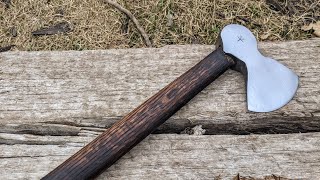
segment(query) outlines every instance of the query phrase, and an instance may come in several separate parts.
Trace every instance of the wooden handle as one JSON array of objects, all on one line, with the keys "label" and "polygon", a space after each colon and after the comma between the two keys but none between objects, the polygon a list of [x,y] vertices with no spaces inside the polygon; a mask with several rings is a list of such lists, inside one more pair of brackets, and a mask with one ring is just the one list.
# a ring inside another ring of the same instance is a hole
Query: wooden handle
[{"label": "wooden handle", "polygon": [[145,102],[131,112],[121,120],[116,123],[111,127],[51,172],[42,179],[77,179],[89,179],[99,174],[104,169],[109,167],[138,143],[141,141],[182,107],[197,94],[229,68],[230,66],[235,65],[233,61],[225,55],[221,48],[218,48],[188,71],[179,77]]}]

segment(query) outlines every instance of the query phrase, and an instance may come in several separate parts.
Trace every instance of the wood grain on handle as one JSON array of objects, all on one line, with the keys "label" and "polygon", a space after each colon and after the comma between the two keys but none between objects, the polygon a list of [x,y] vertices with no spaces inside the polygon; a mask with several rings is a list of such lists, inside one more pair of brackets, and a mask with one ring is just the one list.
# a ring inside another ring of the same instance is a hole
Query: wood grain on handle
[{"label": "wood grain on handle", "polygon": [[110,166],[138,143],[141,141],[182,107],[198,93],[234,64],[232,60],[224,54],[223,50],[219,48],[213,52],[185,73],[179,77],[145,102],[131,112],[121,120],[116,123],[95,139],[55,169],[42,179],[87,179],[92,178],[97,175],[104,169]]}]

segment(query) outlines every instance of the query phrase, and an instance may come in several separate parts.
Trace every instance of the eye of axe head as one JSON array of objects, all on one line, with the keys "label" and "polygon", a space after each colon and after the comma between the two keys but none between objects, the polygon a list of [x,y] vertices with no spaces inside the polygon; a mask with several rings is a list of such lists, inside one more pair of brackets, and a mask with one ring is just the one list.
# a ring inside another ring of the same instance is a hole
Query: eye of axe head
[{"label": "eye of axe head", "polygon": [[257,46],[257,42],[253,34],[245,27],[240,25],[232,24],[223,28],[220,35],[220,39],[217,44],[222,47],[225,53],[232,56],[236,60],[236,64],[233,68],[238,71],[242,72],[246,76],[247,92],[247,102],[248,110],[256,112],[269,112],[280,108],[288,103],[293,97],[298,87],[298,76],[293,71],[271,58],[263,56],[259,51]]}]

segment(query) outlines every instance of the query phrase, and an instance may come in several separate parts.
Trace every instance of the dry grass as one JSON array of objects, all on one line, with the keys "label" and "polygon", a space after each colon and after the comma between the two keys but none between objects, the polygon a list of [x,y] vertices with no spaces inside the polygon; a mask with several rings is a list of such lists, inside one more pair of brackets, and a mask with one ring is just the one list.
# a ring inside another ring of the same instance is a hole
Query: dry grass
[{"label": "dry grass", "polygon": [[[192,43],[213,44],[221,28],[230,23],[240,23],[250,28],[260,40],[286,40],[303,39],[312,37],[312,32],[305,32],[300,29],[302,25],[320,20],[320,0],[303,0],[279,1],[281,6],[271,5],[273,1],[254,0],[143,0],[121,0],[117,1],[133,13],[149,35],[153,45],[158,47],[169,44],[187,44]],[[145,47],[142,38],[131,22],[126,26],[128,22],[127,17],[115,9],[99,0],[70,0],[66,1],[60,0],[43,1],[37,0],[12,0],[12,4],[9,8],[5,7],[4,3],[0,3],[0,46],[15,44],[17,49],[22,50],[73,50],[119,48],[140,47]],[[50,36],[35,37],[31,35],[32,31],[64,21],[70,22],[73,27],[73,31],[69,33]],[[14,34],[13,28],[17,30],[17,36],[13,38]],[[291,8],[293,3],[296,8]]]}]

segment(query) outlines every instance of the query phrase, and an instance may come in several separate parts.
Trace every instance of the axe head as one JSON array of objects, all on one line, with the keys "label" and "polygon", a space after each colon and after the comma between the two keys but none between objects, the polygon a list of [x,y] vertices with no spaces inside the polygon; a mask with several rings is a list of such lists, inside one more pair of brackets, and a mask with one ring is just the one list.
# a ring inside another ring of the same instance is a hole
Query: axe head
[{"label": "axe head", "polygon": [[298,76],[291,70],[274,59],[264,56],[259,52],[256,39],[249,29],[240,25],[233,24],[225,26],[221,32],[219,44],[223,49],[225,53],[233,57],[236,62],[234,69],[243,73],[246,77],[247,93],[247,102],[248,110],[256,112],[269,112],[280,108],[288,103],[294,96],[298,87]]}]

